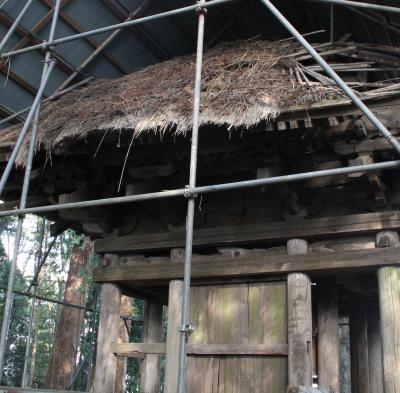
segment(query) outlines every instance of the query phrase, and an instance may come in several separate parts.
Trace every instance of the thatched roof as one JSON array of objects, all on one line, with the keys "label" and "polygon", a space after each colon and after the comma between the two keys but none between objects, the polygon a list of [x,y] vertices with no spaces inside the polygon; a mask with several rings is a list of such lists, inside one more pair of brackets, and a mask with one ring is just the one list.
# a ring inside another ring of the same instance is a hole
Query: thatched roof
[{"label": "thatched roof", "polygon": [[[192,121],[193,93],[195,66],[195,56],[191,55],[177,58],[149,67],[118,79],[110,80],[98,80],[86,87],[68,94],[59,100],[45,105],[42,111],[38,141],[39,146],[49,151],[66,139],[84,139],[92,130],[132,130],[134,136],[150,131],[160,133],[168,132],[185,133],[190,130]],[[270,121],[276,118],[282,110],[293,105],[313,103],[326,99],[334,88],[316,81],[312,82],[303,73],[304,79],[299,81],[301,70],[294,55],[299,51],[299,47],[292,42],[279,42],[275,43],[257,40],[250,40],[221,45],[205,52],[204,58],[201,106],[201,125],[209,124],[248,128],[263,121]],[[13,141],[20,128],[15,126],[0,135],[0,143]]]}]

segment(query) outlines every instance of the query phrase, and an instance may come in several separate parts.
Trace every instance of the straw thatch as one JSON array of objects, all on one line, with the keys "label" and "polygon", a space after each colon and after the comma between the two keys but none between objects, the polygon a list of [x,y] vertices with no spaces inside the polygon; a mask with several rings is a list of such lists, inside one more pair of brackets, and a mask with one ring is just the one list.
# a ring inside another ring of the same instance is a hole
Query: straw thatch
[{"label": "straw thatch", "polygon": [[[147,68],[115,80],[99,80],[80,90],[71,92],[59,100],[45,105],[42,111],[38,141],[38,146],[49,151],[67,139],[77,140],[86,137],[92,130],[132,130],[134,136],[149,131],[163,133],[169,131],[177,133],[185,133],[190,130],[192,121],[195,55],[176,58]],[[281,110],[294,105],[312,103],[325,99],[332,89],[318,82],[299,83],[293,76],[293,71],[296,67],[296,61],[292,54],[300,49],[291,42],[281,42],[275,43],[257,40],[252,40],[220,45],[204,53],[201,105],[201,125],[209,124],[248,128],[263,121],[270,121],[276,118]],[[14,127],[0,137],[2,143],[15,139],[19,127]],[[19,163],[25,154],[22,152]]]}]

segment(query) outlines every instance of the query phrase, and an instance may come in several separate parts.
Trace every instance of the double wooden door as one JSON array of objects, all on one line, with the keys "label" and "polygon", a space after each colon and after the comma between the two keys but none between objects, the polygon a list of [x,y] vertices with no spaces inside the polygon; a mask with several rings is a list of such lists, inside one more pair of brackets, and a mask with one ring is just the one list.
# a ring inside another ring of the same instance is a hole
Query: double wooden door
[{"label": "double wooden door", "polygon": [[286,281],[258,283],[194,286],[191,291],[191,319],[196,329],[189,339],[187,363],[187,392],[195,393],[285,393],[287,388],[287,338]]}]

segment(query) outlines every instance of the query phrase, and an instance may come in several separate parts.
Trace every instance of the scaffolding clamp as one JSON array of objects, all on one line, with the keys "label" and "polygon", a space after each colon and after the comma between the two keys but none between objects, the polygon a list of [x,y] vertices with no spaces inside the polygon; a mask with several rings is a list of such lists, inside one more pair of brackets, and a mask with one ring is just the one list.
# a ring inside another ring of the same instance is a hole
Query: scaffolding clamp
[{"label": "scaffolding clamp", "polygon": [[197,0],[196,5],[196,6],[195,12],[198,14],[206,14],[207,12],[207,8],[205,8],[205,6],[204,1],[200,0]]},{"label": "scaffolding clamp", "polygon": [[190,185],[186,185],[184,189],[184,197],[187,198],[196,198],[198,196],[197,194],[193,192],[192,187],[191,189]]},{"label": "scaffolding clamp", "polygon": [[190,336],[194,331],[195,330],[194,326],[190,321],[189,323],[185,325],[181,325],[179,332],[185,334],[186,336]]}]

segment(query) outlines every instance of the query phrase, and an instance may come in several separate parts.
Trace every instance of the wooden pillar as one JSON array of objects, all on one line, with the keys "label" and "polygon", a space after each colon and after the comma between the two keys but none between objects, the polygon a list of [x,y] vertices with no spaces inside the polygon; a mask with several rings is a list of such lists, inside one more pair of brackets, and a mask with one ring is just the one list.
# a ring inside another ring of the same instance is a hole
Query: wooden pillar
[{"label": "wooden pillar", "polygon": [[371,393],[384,393],[383,372],[382,345],[380,329],[380,325],[379,304],[370,304],[368,307],[367,323],[368,337],[368,347],[369,369],[369,381]]},{"label": "wooden pillar", "polygon": [[176,393],[178,385],[179,350],[180,348],[180,336],[179,329],[181,322],[182,303],[183,291],[183,280],[172,280],[169,285],[168,316],[166,351],[165,389],[165,393]]},{"label": "wooden pillar", "polygon": [[[147,343],[158,343],[162,342],[163,325],[162,327],[163,319],[163,305],[152,301],[146,301],[144,305],[144,312],[142,342]],[[159,393],[160,387],[160,355],[156,354],[147,354],[141,365],[140,393]]]},{"label": "wooden pillar", "polygon": [[[126,296],[121,296],[120,310],[119,329],[119,333],[117,341],[119,343],[125,343],[129,342],[129,334],[127,329],[132,325],[130,321],[126,323],[122,317],[132,317],[132,306],[131,299]],[[115,383],[115,393],[125,393],[126,377],[127,357],[118,356],[117,361]]]},{"label": "wooden pillar", "polygon": [[[298,386],[312,386],[312,313],[311,290],[311,282],[308,275],[301,273],[289,273],[287,281],[288,327],[288,346],[289,351],[288,360],[288,375],[289,385]],[[305,254],[308,250],[308,245],[307,241],[300,239],[292,239],[287,242],[287,251],[289,255],[300,254]]]},{"label": "wooden pillar", "polygon": [[368,340],[367,325],[367,301],[365,297],[361,296],[354,296],[351,302],[349,315],[350,321],[350,335],[351,357],[351,369],[352,393],[370,393],[369,378]]},{"label": "wooden pillar", "polygon": [[[383,363],[384,379],[384,389],[385,393],[396,393],[400,392],[400,301],[400,268],[393,266],[379,268],[378,273],[379,295],[381,328]],[[400,243],[398,233],[394,231],[384,231],[377,234],[377,247],[399,247]]]},{"label": "wooden pillar", "polygon": [[340,389],[340,357],[339,348],[338,325],[338,313],[337,286],[336,277],[326,277],[318,280],[317,321],[318,343],[318,383],[320,387],[332,393],[339,393]]},{"label": "wooden pillar", "polygon": [[98,336],[97,345],[97,350],[96,365],[94,383],[94,392],[114,393],[115,389],[116,370],[117,364],[117,357],[111,352],[111,343],[117,342],[119,331],[120,314],[121,292],[119,287],[114,284],[107,283],[101,284],[100,303],[100,315]]}]

